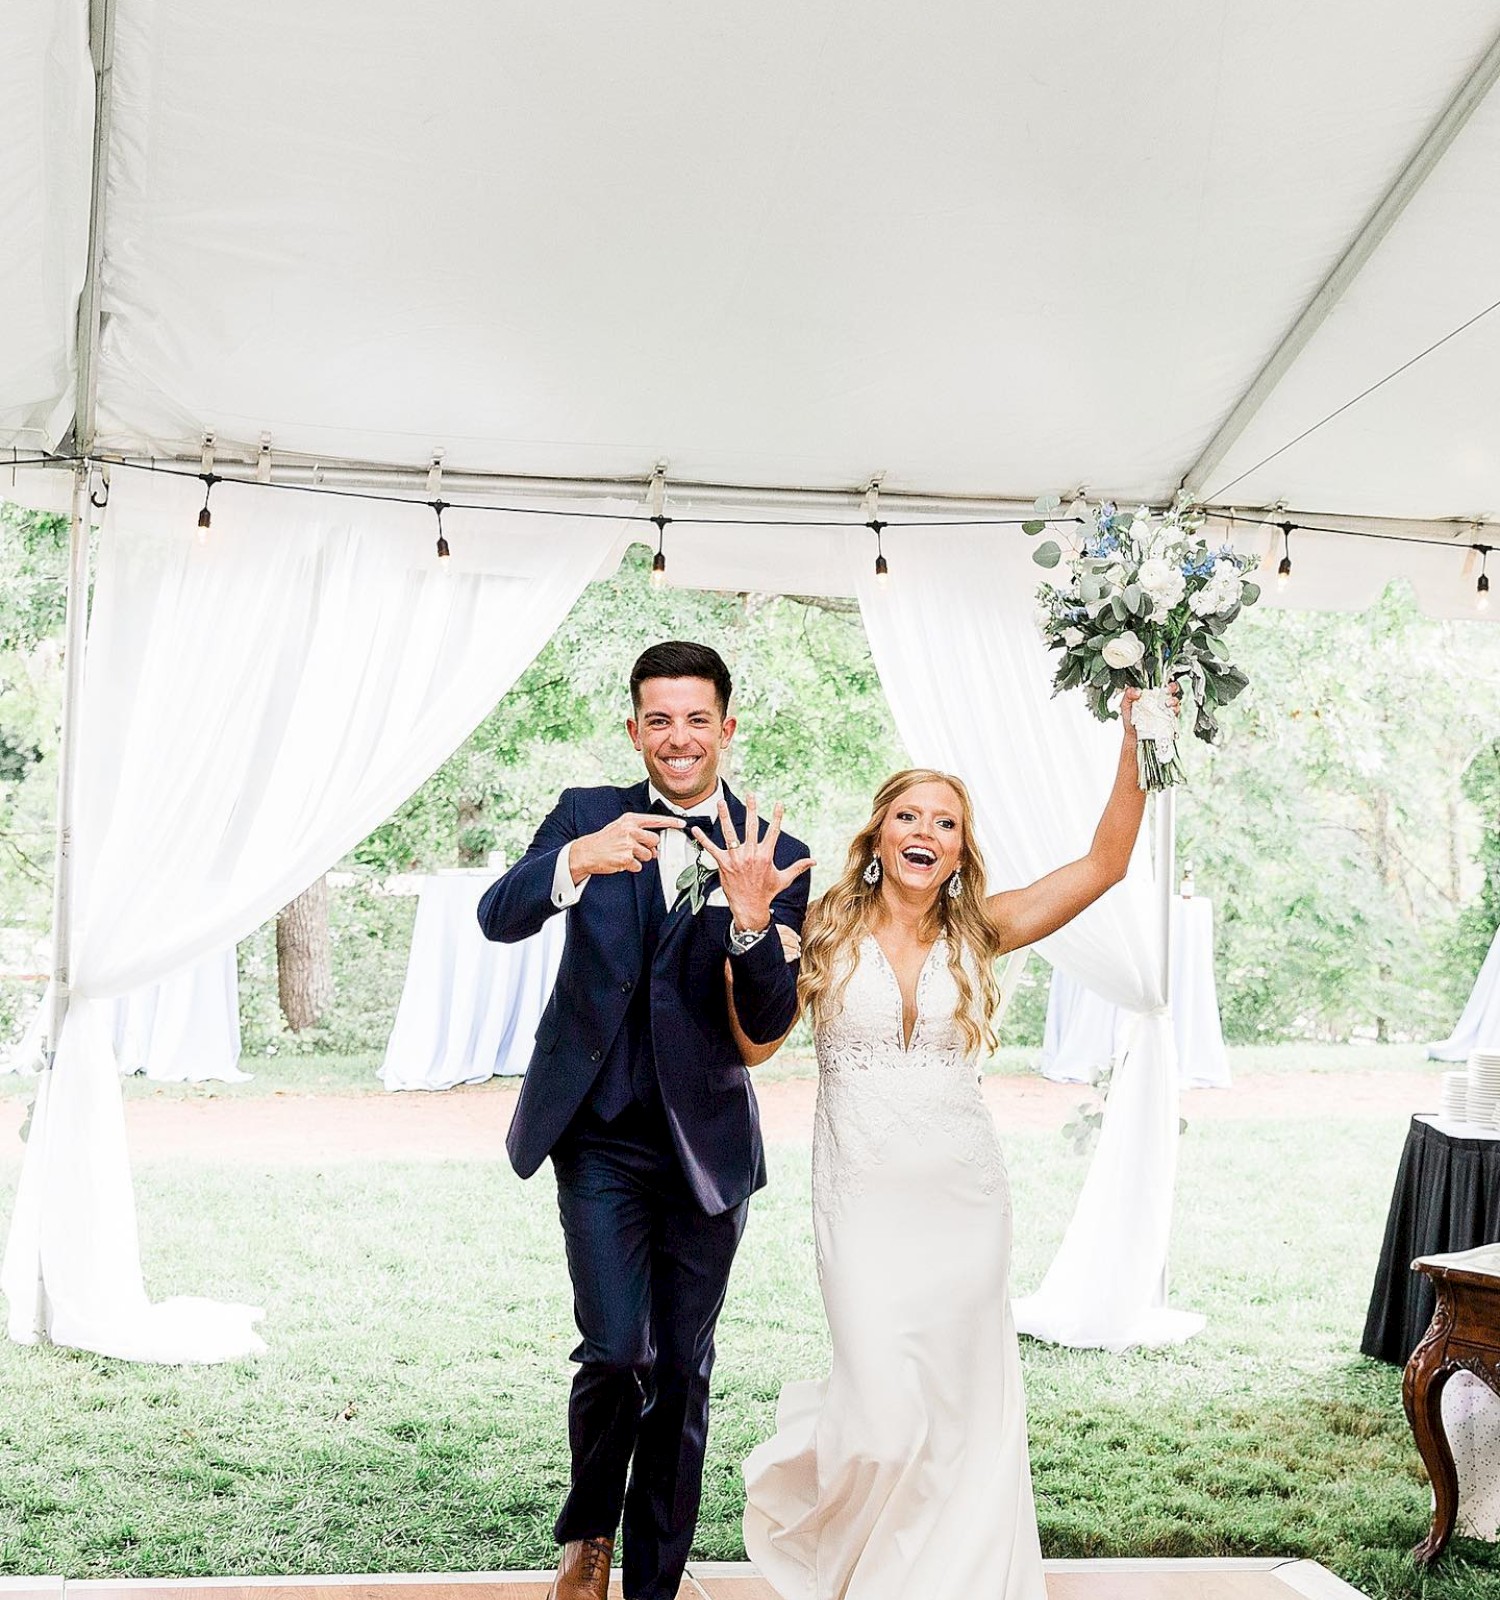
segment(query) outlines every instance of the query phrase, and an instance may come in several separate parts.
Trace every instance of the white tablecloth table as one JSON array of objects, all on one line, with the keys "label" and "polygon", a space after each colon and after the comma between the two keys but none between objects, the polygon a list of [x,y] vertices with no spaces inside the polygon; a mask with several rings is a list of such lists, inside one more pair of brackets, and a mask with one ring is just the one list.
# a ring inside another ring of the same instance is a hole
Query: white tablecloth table
[{"label": "white tablecloth table", "polygon": [[[166,1082],[248,1081],[250,1075],[240,1070],[241,1042],[236,951],[233,946],[176,972],[160,982],[133,991],[113,1001],[112,1036],[120,1071]],[[32,1073],[41,1067],[48,1001],[44,998],[30,1021],[25,1034],[0,1069]]]},{"label": "white tablecloth table", "polygon": [[[1231,1076],[1223,1038],[1214,977],[1212,903],[1203,897],[1174,897],[1171,962],[1171,1000],[1182,1087],[1230,1087]],[[1056,968],[1051,980],[1040,1071],[1057,1082],[1094,1083],[1120,1049],[1129,1015]]]},{"label": "white tablecloth table", "polygon": [[1430,1058],[1449,1061],[1464,1061],[1472,1051],[1479,1048],[1500,1050],[1500,931],[1496,932],[1461,1017],[1449,1039],[1429,1046],[1427,1052]]},{"label": "white tablecloth table", "polygon": [[442,872],[422,878],[405,982],[379,1076],[388,1090],[439,1090],[483,1082],[496,1075],[520,1075],[527,1067],[538,1022],[552,990],[561,956],[566,917],[551,916],[536,936],[513,946],[485,940],[477,921],[477,901],[498,874],[486,869]]},{"label": "white tablecloth table", "polygon": [[248,1081],[250,1076],[239,1069],[241,1050],[236,951],[232,948],[203,959],[162,981],[131,992],[115,1002],[114,1039],[121,1072],[143,1075],[156,1081]]}]

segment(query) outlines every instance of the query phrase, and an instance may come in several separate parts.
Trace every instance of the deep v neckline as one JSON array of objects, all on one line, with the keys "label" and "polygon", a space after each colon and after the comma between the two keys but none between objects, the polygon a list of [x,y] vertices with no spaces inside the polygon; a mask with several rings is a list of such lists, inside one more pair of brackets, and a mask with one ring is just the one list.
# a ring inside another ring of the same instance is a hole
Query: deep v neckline
[{"label": "deep v neckline", "polygon": [[910,1033],[906,1030],[906,1014],[905,995],[894,964],[873,932],[867,932],[866,936],[875,947],[881,963],[890,977],[896,993],[896,1036],[903,1054],[909,1054],[922,1020],[921,1005],[923,984],[935,953],[943,941],[941,937],[930,946],[918,971],[913,993],[912,1023]]}]

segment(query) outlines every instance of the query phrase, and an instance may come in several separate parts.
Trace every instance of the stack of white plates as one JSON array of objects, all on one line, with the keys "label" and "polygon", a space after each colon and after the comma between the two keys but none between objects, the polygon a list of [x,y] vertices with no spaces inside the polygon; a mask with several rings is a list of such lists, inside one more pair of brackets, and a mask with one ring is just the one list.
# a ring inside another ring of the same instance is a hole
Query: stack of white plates
[{"label": "stack of white plates", "polygon": [[1466,1070],[1446,1071],[1442,1074],[1440,1116],[1444,1122],[1463,1122],[1467,1120],[1468,1075]]},{"label": "stack of white plates", "polygon": [[1497,1105],[1500,1101],[1500,1050],[1477,1050],[1469,1054],[1467,1068],[1467,1121],[1481,1125],[1490,1125],[1495,1122]]}]

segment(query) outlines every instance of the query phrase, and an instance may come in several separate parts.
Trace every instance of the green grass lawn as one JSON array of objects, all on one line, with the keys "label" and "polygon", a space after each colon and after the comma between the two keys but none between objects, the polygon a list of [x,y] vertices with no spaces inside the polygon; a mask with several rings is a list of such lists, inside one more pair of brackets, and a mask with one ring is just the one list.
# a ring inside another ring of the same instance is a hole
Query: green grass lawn
[{"label": "green grass lawn", "polygon": [[[492,1569],[549,1565],[550,1525],[566,1479],[563,1424],[572,1330],[549,1174],[522,1185],[500,1162],[216,1168],[188,1162],[144,1164],[136,1174],[152,1294],[203,1293],[264,1303],[269,1355],[230,1367],[162,1369],[0,1342],[0,1574],[57,1573],[75,1577]],[[1462,1539],[1430,1579],[1416,1578],[1407,1553],[1425,1529],[1430,1502],[1399,1402],[1399,1374],[1356,1353],[1404,1121],[1199,1123],[1182,1142],[1173,1299],[1208,1315],[1208,1331],[1179,1350],[1115,1356],[1022,1343],[1043,1548],[1049,1556],[1274,1554],[1315,1557],[1375,1596],[1500,1597],[1500,1552]],[[775,1150],[771,1187],[756,1200],[723,1320],[699,1557],[740,1558],[741,1459],[771,1428],[780,1383],[824,1370],[827,1350],[812,1268],[806,1152]],[[1085,1166],[1056,1133],[1006,1139],[1016,1201],[1018,1289],[1034,1285],[1060,1235]],[[0,1167],[0,1219],[8,1214],[15,1162]]]}]

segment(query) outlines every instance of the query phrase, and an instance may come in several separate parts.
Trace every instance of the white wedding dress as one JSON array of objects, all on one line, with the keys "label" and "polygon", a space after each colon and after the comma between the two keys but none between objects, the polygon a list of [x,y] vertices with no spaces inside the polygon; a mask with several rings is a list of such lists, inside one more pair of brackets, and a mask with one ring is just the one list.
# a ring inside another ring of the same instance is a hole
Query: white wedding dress
[{"label": "white wedding dress", "polygon": [[873,937],[865,937],[838,1015],[816,1032],[819,1085],[813,1140],[813,1208],[819,1279],[832,1338],[832,1368],[826,1381],[789,1383],[780,1394],[775,1435],[746,1460],[746,1552],[784,1600],[1044,1600],[1045,1590],[1030,1478],[1022,1378],[1008,1289],[1012,1219],[1006,1171],[977,1073],[953,1018],[957,996],[942,940],[929,955],[916,987],[917,1017],[906,1048],[897,976]]}]

